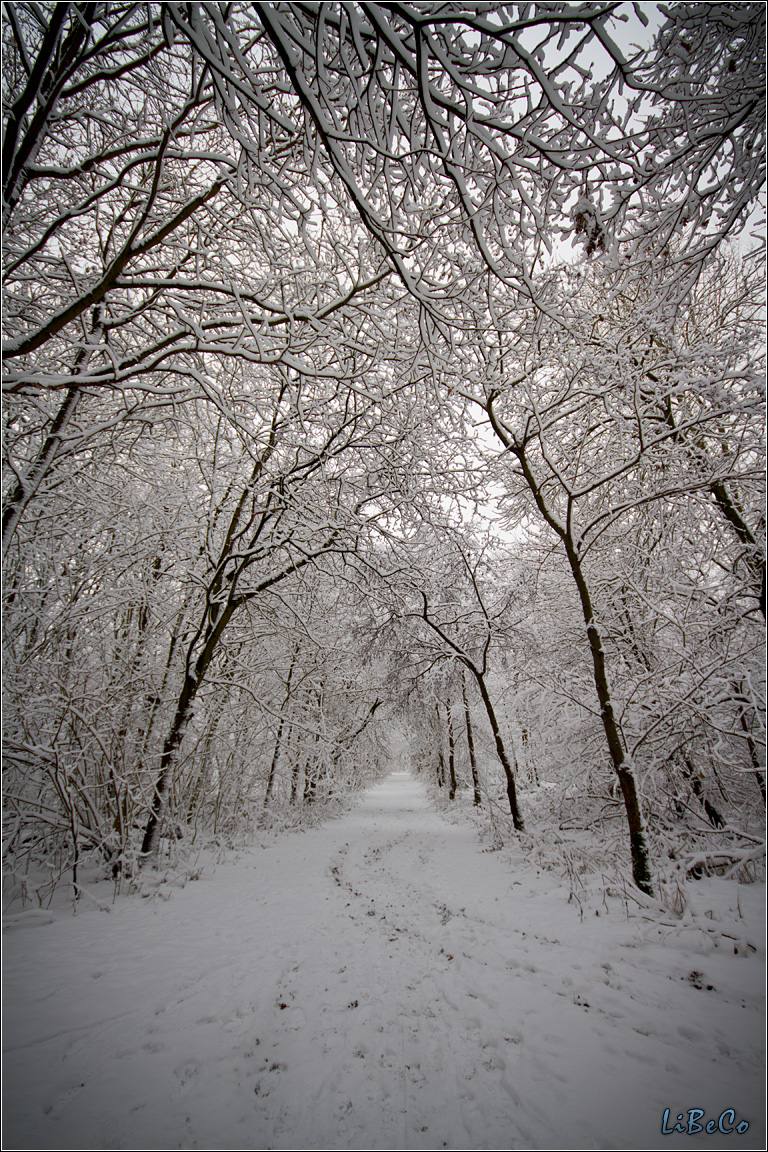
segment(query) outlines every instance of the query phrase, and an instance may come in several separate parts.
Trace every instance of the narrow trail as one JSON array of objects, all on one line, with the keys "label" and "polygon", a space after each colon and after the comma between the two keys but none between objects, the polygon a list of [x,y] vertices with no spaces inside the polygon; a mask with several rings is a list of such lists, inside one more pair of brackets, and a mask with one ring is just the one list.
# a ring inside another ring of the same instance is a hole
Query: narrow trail
[{"label": "narrow trail", "polygon": [[[739,958],[703,945],[650,941],[617,912],[583,921],[558,881],[531,868],[515,875],[503,855],[482,850],[473,827],[447,822],[429,807],[423,787],[404,773],[392,773],[341,820],[246,851],[163,900],[118,902],[109,916],[96,910],[75,917],[30,911],[11,918],[5,940],[5,1148],[242,1149],[279,1148],[553,1148],[762,1147],[762,967],[758,956]],[[716,1118],[727,1107],[751,1122],[746,1135],[661,1136],[661,1118],[697,1107]],[[707,981],[699,989],[688,979],[693,970]]]}]

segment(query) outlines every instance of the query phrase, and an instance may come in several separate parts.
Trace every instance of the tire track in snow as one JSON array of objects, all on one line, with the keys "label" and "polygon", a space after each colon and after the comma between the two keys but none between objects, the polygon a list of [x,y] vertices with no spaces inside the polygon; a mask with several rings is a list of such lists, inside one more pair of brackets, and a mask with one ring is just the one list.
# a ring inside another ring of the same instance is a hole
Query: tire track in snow
[{"label": "tire track in snow", "polygon": [[[344,850],[331,868],[340,885],[369,912],[376,910],[370,926],[390,948],[390,958],[399,975],[391,986],[390,999],[392,1010],[411,1019],[420,1015],[435,1023],[428,1026],[433,1041],[427,1052],[422,1037],[411,1027],[403,1061],[407,1068],[427,1066],[440,1078],[443,1097],[438,1109],[430,1099],[431,1113],[452,1114],[446,1146],[462,1146],[458,1133],[462,1129],[469,1141],[483,1132],[483,1146],[536,1147],[534,1131],[544,1123],[545,1113],[533,1103],[526,1107],[508,1072],[508,1061],[500,1054],[497,1027],[490,1027],[484,1008],[495,1008],[481,987],[485,962],[477,952],[476,928],[485,922],[466,915],[465,907],[457,907],[441,878],[441,855],[453,829],[433,813],[426,815],[411,807],[392,816],[380,815],[367,836]],[[422,1143],[422,1133],[431,1127],[413,1122],[414,1146],[442,1146]],[[451,933],[453,951],[446,948],[446,926],[454,920],[464,931]],[[386,895],[383,911],[375,904],[383,889]],[[416,827],[401,827],[416,815]],[[519,1044],[519,1038],[505,1038],[504,1043]]]}]

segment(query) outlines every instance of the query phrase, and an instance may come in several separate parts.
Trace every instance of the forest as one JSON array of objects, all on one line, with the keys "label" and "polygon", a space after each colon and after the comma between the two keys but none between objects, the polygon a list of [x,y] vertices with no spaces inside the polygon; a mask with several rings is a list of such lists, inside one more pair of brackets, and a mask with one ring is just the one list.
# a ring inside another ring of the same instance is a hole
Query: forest
[{"label": "forest", "polygon": [[427,2],[109,3],[15,3],[3,5],[4,452],[3,457],[5,880],[7,896],[38,904],[95,872],[127,888],[153,861],[202,842],[237,843],[258,828],[294,828],[337,809],[399,762],[427,781],[441,803],[475,805],[495,837],[516,838],[526,852],[550,842],[581,867],[612,870],[651,897],[704,874],[753,881],[763,869],[765,796],[764,234],[764,4]]}]

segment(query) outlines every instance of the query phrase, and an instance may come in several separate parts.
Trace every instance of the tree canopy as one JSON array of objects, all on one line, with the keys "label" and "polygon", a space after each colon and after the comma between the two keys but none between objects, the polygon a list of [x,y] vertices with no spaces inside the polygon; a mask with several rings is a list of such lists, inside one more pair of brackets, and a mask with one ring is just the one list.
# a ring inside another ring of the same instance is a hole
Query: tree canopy
[{"label": "tree canopy", "polygon": [[4,535],[9,859],[13,874],[53,859],[74,870],[84,854],[121,873],[157,851],[160,833],[231,829],[330,802],[385,769],[390,731],[407,743],[414,765],[455,791],[472,778],[475,799],[502,787],[519,835],[552,818],[550,797],[579,794],[585,826],[601,828],[622,793],[634,882],[648,893],[663,885],[669,860],[751,860],[764,806],[762,628],[764,613],[762,264],[755,223],[764,181],[764,4],[492,3],[16,3],[3,6]]}]

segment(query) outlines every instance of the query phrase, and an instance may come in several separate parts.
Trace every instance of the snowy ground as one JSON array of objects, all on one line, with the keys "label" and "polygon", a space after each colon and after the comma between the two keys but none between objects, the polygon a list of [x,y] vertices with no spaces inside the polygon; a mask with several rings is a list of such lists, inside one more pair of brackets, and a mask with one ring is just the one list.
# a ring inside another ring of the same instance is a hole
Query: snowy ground
[{"label": "snowy ground", "polygon": [[[429,807],[422,786],[404,773],[393,773],[345,817],[242,853],[164,898],[119,900],[109,915],[94,909],[71,914],[29,910],[9,918],[5,936],[5,1149],[519,1148],[548,1149],[763,1148],[763,949],[759,928],[746,933],[759,950],[734,955],[732,942],[704,932],[662,932],[648,921],[627,918],[618,899],[582,915],[560,879],[482,849],[474,827],[446,821]],[[715,1121],[728,1107],[751,1125],[742,1135],[661,1135],[665,1107],[672,1120],[694,1107]],[[761,902],[758,887],[713,882],[747,914]]]}]

